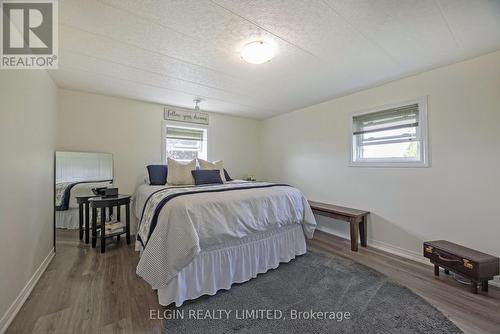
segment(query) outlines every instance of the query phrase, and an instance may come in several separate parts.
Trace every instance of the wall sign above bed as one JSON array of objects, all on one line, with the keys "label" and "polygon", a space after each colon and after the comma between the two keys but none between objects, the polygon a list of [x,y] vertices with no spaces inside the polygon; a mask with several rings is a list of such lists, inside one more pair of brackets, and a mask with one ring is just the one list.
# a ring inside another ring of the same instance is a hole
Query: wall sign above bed
[{"label": "wall sign above bed", "polygon": [[204,112],[185,109],[181,109],[165,106],[164,111],[164,120],[173,121],[177,121],[187,123],[191,123],[207,125],[209,124],[209,117],[208,113]]}]

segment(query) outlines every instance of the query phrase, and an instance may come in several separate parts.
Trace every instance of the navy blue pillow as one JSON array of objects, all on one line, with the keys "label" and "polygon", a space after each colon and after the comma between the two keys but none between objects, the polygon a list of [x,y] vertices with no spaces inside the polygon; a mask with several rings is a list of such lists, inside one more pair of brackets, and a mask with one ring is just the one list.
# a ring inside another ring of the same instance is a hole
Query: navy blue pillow
[{"label": "navy blue pillow", "polygon": [[147,166],[149,177],[150,185],[164,185],[166,184],[168,169],[167,165],[149,165]]},{"label": "navy blue pillow", "polygon": [[218,170],[192,170],[191,172],[193,176],[195,181],[195,185],[212,184],[222,184],[223,182],[220,175],[220,171]]},{"label": "navy blue pillow", "polygon": [[222,170],[224,171],[224,174],[226,181],[232,181],[233,179],[232,180],[226,169]]}]

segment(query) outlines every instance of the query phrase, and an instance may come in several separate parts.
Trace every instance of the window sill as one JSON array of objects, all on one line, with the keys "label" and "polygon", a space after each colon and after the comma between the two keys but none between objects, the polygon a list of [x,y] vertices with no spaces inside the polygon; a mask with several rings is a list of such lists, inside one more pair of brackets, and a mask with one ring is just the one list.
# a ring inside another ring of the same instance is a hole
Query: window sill
[{"label": "window sill", "polygon": [[387,168],[425,168],[429,167],[429,163],[427,162],[394,162],[396,161],[391,162],[387,161],[388,162],[374,162],[376,161],[370,162],[372,161],[355,162],[351,161],[350,163],[349,161],[349,167],[364,167]]}]

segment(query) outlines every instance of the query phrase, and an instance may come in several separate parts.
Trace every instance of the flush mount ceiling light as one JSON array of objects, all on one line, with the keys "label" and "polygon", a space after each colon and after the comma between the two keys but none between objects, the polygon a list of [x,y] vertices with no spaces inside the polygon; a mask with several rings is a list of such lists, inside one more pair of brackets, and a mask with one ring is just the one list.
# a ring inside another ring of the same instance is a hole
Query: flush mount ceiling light
[{"label": "flush mount ceiling light", "polygon": [[261,64],[266,62],[270,60],[274,57],[274,50],[272,46],[268,43],[261,41],[257,41],[246,44],[243,48],[241,52],[241,58],[247,62],[253,64]]}]

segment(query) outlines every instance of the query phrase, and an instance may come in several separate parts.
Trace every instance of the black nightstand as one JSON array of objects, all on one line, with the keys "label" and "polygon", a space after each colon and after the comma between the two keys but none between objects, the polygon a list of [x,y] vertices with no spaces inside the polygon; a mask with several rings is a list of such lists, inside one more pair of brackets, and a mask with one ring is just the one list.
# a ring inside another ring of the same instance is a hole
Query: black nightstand
[{"label": "black nightstand", "polygon": [[[126,234],[126,238],[127,244],[130,244],[130,203],[131,195],[119,195],[112,197],[93,197],[88,199],[92,213],[92,247],[95,248],[97,240],[97,229],[100,228],[101,249],[101,253],[105,253],[106,242],[106,238],[111,238],[116,236],[119,241],[119,239],[121,234]],[[114,207],[116,207],[117,213],[117,219],[120,220],[120,207],[124,204],[126,211],[126,221],[124,230],[107,234],[106,233],[106,228],[105,224],[107,215],[106,212],[107,210],[109,215],[113,214]],[[97,225],[97,209],[100,209],[101,224]]]},{"label": "black nightstand", "polygon": [[[95,195],[91,195],[87,196],[77,196],[76,199],[79,209],[79,240],[82,240],[85,233],[85,243],[89,244],[89,234],[90,236],[89,229],[90,224],[89,213],[90,215],[89,206],[89,199],[95,197]],[[85,208],[85,218],[84,215],[84,206]]]}]

